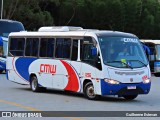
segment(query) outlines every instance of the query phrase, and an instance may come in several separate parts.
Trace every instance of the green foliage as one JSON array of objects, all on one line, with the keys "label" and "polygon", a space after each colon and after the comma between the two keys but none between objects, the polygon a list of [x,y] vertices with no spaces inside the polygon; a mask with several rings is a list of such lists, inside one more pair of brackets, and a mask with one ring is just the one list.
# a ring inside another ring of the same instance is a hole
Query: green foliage
[{"label": "green foliage", "polygon": [[4,18],[9,19],[14,19],[22,22],[27,30],[36,30],[42,26],[50,26],[57,25],[65,26],[63,25],[76,26],[81,26],[85,28],[112,30],[128,32],[135,34],[140,38],[149,39],[149,38],[154,39],[160,39],[160,33],[159,35],[160,27],[160,0],[4,0]]},{"label": "green foliage", "polygon": [[[39,2],[36,0],[5,0],[4,3],[4,9],[5,11],[4,18],[8,19],[12,19],[20,21],[23,23],[27,31],[28,30],[37,30],[39,27],[44,26],[50,25],[54,25],[53,18],[50,13],[50,12],[44,10],[43,12],[39,5],[40,1]],[[15,9],[13,12],[14,7]]]}]

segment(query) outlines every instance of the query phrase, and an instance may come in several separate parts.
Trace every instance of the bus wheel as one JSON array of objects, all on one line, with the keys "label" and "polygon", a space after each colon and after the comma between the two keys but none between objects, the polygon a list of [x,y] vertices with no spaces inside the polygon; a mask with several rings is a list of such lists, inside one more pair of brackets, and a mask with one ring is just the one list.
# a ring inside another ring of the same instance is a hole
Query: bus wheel
[{"label": "bus wheel", "polygon": [[85,97],[89,99],[90,100],[95,100],[99,99],[100,96],[95,94],[94,91],[94,87],[92,83],[93,82],[89,82],[85,85],[84,89],[84,93]]},{"label": "bus wheel", "polygon": [[3,71],[4,70],[0,70],[0,75]]},{"label": "bus wheel", "polygon": [[138,95],[124,95],[123,97],[127,100],[131,100],[135,99]]},{"label": "bus wheel", "polygon": [[32,91],[35,92],[40,92],[41,90],[39,86],[38,85],[38,81],[36,77],[34,76],[32,76],[31,79],[30,86]]}]

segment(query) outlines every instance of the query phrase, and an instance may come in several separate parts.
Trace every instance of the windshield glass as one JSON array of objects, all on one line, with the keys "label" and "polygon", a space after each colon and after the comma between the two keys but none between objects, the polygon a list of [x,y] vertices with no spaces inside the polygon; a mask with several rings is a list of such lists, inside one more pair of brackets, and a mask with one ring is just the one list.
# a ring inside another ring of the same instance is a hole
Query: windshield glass
[{"label": "windshield glass", "polygon": [[0,36],[4,37],[8,37],[9,33],[14,32],[24,31],[24,27],[23,26],[20,22],[17,22],[13,21],[15,22],[5,21],[0,21]]},{"label": "windshield glass", "polygon": [[0,36],[0,57],[6,57],[8,51],[7,50],[8,46],[8,42],[3,40],[2,39]]},{"label": "windshield glass", "polygon": [[141,44],[137,38],[133,38],[115,37],[105,37],[102,36],[98,38],[100,46],[103,59],[104,63],[104,64],[115,67],[126,68],[136,68],[145,66],[149,63],[148,62],[143,49],[141,45]]}]

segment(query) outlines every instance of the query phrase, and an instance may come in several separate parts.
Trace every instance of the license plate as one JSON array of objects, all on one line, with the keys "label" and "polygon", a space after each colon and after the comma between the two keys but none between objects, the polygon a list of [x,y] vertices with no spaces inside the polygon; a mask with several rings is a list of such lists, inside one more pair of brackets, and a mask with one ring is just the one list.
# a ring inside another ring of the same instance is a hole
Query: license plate
[{"label": "license plate", "polygon": [[130,90],[131,89],[136,89],[136,86],[129,86],[126,88]]}]

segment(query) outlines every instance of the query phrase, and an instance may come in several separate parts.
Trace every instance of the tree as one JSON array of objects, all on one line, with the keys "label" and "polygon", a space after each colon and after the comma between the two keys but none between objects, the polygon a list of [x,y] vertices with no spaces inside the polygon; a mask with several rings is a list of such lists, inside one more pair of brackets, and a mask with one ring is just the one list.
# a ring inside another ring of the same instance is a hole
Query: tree
[{"label": "tree", "polygon": [[14,1],[10,0],[6,0],[4,6],[5,6],[4,8],[5,12],[3,13],[5,13],[4,18],[9,19],[11,19],[21,21],[24,25],[27,31],[28,30],[37,30],[39,27],[47,25],[54,25],[53,18],[49,12],[47,11],[42,11],[39,5],[40,1],[34,0],[18,0]]}]

